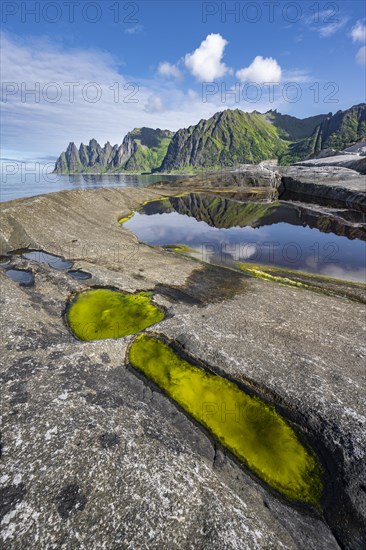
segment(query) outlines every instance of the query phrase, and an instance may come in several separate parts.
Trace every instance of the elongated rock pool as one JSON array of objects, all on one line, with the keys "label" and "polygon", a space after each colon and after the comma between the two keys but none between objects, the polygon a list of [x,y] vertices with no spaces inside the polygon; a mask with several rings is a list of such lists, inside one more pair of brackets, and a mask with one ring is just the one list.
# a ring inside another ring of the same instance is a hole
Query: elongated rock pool
[{"label": "elongated rock pool", "polygon": [[169,346],[158,339],[143,334],[137,337],[131,346],[129,353],[130,363],[155,383],[197,421],[204,426],[226,447],[270,486],[290,499],[313,505],[318,505],[322,490],[321,469],[314,452],[304,446],[288,423],[271,407],[256,397],[249,396],[231,381],[196,366],[179,357]]}]

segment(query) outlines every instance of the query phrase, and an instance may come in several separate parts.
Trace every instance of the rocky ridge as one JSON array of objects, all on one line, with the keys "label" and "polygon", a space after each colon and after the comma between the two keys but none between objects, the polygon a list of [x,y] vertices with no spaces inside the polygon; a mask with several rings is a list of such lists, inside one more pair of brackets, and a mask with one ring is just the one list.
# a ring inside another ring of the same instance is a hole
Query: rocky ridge
[{"label": "rocky ridge", "polygon": [[108,142],[102,147],[95,139],[91,139],[88,145],[81,143],[78,149],[74,142],[70,143],[65,152],[62,153],[55,164],[55,172],[60,173],[67,173],[90,172],[94,171],[101,172],[111,172],[120,170],[131,171],[145,171],[150,172],[155,168],[159,167],[164,156],[173,133],[168,130],[143,128],[139,129],[135,129],[127,134],[124,138],[122,144],[113,146]]},{"label": "rocky ridge", "polygon": [[100,172],[112,172],[135,171],[144,172],[159,171],[168,172],[173,171],[196,170],[200,168],[227,167],[245,163],[255,164],[268,159],[276,159],[282,164],[290,164],[317,155],[322,150],[333,147],[338,151],[350,144],[366,137],[366,104],[361,104],[344,111],[300,119],[271,110],[263,114],[256,111],[249,114],[238,109],[232,110],[228,109],[217,113],[207,120],[201,120],[198,124],[172,132],[165,130],[145,128],[135,129],[127,134],[120,146],[116,145],[112,147],[108,141],[103,148],[93,138],[87,146],[81,144],[79,150],[72,142],[56,162],[55,171],[61,173],[93,171]]}]

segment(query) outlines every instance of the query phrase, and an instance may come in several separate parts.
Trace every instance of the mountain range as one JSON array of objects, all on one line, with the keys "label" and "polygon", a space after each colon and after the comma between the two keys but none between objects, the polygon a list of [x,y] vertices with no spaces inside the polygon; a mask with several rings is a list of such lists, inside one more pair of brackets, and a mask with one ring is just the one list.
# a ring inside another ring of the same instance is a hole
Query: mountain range
[{"label": "mountain range", "polygon": [[318,115],[302,119],[288,115],[282,115],[275,110],[271,110],[263,114],[256,111],[249,113],[237,109],[220,111],[207,120],[202,119],[198,124],[174,132],[167,130],[145,128],[136,128],[127,134],[120,145],[112,145],[108,142],[102,147],[95,139],[91,139],[88,145],[81,144],[79,148],[72,141],[56,161],[55,173],[79,173],[84,172],[113,173],[194,171],[201,167],[214,168],[249,163],[255,164],[268,159],[278,159],[280,164],[291,164],[316,155],[321,151],[329,148],[339,151],[350,144],[366,137],[366,104],[362,103],[344,111]]}]

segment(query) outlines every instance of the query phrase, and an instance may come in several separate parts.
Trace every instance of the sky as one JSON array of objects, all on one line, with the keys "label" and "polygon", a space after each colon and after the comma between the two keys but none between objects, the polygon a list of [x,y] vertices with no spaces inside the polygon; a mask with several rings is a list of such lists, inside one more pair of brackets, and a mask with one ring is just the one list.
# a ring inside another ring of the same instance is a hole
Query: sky
[{"label": "sky", "polygon": [[317,2],[305,0],[294,2],[276,0],[231,2],[169,1],[62,1],[3,1],[1,8],[2,33],[1,38],[1,159],[52,161],[65,149],[70,141],[88,143],[92,137],[101,142],[121,143],[125,134],[134,128],[144,126],[174,130],[194,124],[226,108],[265,112],[271,109],[302,118],[316,114],[334,112],[365,101],[366,23],[365,3],[361,1]]}]

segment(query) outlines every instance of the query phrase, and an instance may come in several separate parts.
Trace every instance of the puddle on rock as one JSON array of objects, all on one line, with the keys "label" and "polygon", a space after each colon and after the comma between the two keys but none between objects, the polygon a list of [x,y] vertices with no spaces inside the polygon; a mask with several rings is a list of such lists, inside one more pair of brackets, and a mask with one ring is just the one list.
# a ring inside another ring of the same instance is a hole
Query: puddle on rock
[{"label": "puddle on rock", "polygon": [[34,283],[34,276],[31,270],[24,270],[13,268],[10,269],[7,269],[5,272],[6,276],[13,280],[13,281],[17,282],[22,286],[32,286]]},{"label": "puddle on rock", "polygon": [[6,255],[1,255],[0,258],[0,267],[5,267],[9,265],[10,263],[10,257]]},{"label": "puddle on rock", "polygon": [[302,444],[294,430],[272,406],[268,405],[257,397],[252,397],[243,391],[234,383],[188,362],[177,355],[172,348],[158,339],[143,334],[137,337],[131,345],[129,352],[129,362],[157,385],[197,421],[210,431],[223,445],[264,481],[289,499],[311,505],[318,506],[323,491],[322,468],[314,452]]},{"label": "puddle on rock", "polygon": [[39,263],[44,263],[55,269],[60,270],[64,270],[72,268],[73,262],[65,259],[60,256],[54,255],[41,250],[31,250],[33,251],[22,252],[21,256],[26,259],[38,262]]},{"label": "puddle on rock", "polygon": [[91,273],[80,270],[70,270],[66,273],[69,275],[73,278],[79,280],[86,280],[91,278],[92,277]]},{"label": "puddle on rock", "polygon": [[366,228],[364,224],[347,220],[347,213],[336,211],[332,212],[322,208],[282,202],[241,202],[204,193],[190,193],[183,195],[148,202],[135,211],[135,215],[123,224],[142,241],[150,245],[169,247],[173,251],[192,256],[202,261],[237,268],[239,261],[301,271],[346,280],[364,283],[366,268]]},{"label": "puddle on rock", "polygon": [[137,333],[144,329],[164,319],[164,313],[152,303],[150,294],[143,292],[132,294],[126,294],[120,291],[105,289],[92,289],[79,293],[70,304],[67,313],[67,319],[70,329],[77,338],[84,341],[117,338]]}]

